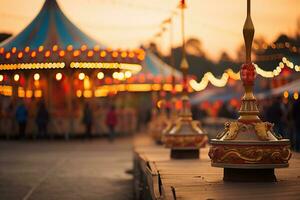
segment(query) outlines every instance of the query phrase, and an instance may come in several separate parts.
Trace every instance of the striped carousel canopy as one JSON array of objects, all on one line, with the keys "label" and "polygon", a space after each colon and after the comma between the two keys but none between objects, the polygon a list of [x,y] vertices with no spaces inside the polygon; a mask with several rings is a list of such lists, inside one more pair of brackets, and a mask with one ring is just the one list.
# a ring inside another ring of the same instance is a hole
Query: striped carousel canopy
[{"label": "striped carousel canopy", "polygon": [[10,38],[0,44],[0,70],[37,69],[48,69],[69,67],[72,68],[99,69],[128,70],[136,73],[141,69],[140,62],[145,58],[145,53],[143,49],[129,50],[112,50],[99,43],[84,33],[69,20],[64,14],[55,0],[46,0],[41,10],[32,22],[22,31],[17,35]]},{"label": "striped carousel canopy", "polygon": [[182,73],[178,70],[169,65],[162,60],[152,52],[150,50],[146,50],[146,55],[144,60],[141,65],[142,65],[142,69],[139,73],[138,75],[140,75],[142,74],[155,77],[155,76],[168,77],[173,76],[178,79],[179,79],[182,77]]},{"label": "striped carousel canopy", "polygon": [[[93,47],[99,43],[84,33],[67,18],[60,8],[56,1],[57,0],[46,0],[41,10],[35,18],[22,32],[15,36],[3,42],[0,46],[8,50],[14,47],[18,49],[23,49],[28,46],[31,49],[38,49],[39,46],[43,45],[45,49],[49,49],[53,47],[53,45],[57,45],[61,48],[66,49],[68,45],[72,45],[74,49],[79,49],[82,45],[86,45],[89,47]],[[102,45],[99,46],[103,47]]]}]

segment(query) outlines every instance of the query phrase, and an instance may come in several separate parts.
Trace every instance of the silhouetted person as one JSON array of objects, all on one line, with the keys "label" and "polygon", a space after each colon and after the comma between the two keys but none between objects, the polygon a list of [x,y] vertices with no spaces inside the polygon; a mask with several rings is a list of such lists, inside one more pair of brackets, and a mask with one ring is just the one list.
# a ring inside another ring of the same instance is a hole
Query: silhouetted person
[{"label": "silhouetted person", "polygon": [[296,134],[295,133],[296,140],[295,144],[295,148],[298,152],[300,149],[300,101],[298,100],[296,100],[293,107],[293,114],[295,126],[295,130]]},{"label": "silhouetted person", "polygon": [[280,100],[282,100],[278,97],[274,99],[274,101],[267,111],[267,117],[269,122],[274,123],[274,130],[276,134],[284,135],[285,134],[283,128],[282,121],[283,113]]},{"label": "silhouetted person", "polygon": [[110,133],[109,132],[109,137],[110,141],[113,141],[115,136],[115,128],[117,124],[117,115],[115,109],[114,105],[113,107],[112,105],[111,107],[107,114],[106,119],[106,125],[108,126]]},{"label": "silhouetted person", "polygon": [[48,110],[47,110],[44,102],[41,102],[39,105],[37,112],[36,118],[36,122],[38,129],[38,136],[43,137],[47,136],[47,128],[49,120],[49,114]]},{"label": "silhouetted person", "polygon": [[86,103],[84,108],[83,115],[83,123],[85,126],[85,137],[90,138],[91,138],[92,134],[91,135],[93,120],[93,116],[92,111],[88,103]]},{"label": "silhouetted person", "polygon": [[20,138],[24,138],[25,136],[26,127],[27,123],[28,113],[27,108],[26,108],[24,103],[23,102],[17,107],[16,112],[16,119],[19,126],[19,136]]}]

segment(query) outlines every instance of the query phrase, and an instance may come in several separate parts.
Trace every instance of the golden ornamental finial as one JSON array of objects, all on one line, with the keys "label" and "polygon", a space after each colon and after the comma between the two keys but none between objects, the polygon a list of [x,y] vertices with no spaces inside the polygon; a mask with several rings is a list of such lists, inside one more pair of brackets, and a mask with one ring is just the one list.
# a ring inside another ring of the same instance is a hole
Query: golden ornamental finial
[{"label": "golden ornamental finial", "polygon": [[188,63],[186,58],[185,45],[185,38],[184,15],[184,10],[186,7],[186,5],[185,0],[181,0],[179,6],[179,7],[181,10],[181,23],[182,39],[182,60],[180,65],[180,69],[181,68],[183,72],[183,76],[186,76],[187,69],[189,68]]},{"label": "golden ornamental finial", "polygon": [[251,51],[254,34],[255,30],[254,31],[254,26],[251,17],[251,0],[247,0],[247,16],[243,29],[243,34],[245,43],[246,55],[246,63],[251,63]]}]

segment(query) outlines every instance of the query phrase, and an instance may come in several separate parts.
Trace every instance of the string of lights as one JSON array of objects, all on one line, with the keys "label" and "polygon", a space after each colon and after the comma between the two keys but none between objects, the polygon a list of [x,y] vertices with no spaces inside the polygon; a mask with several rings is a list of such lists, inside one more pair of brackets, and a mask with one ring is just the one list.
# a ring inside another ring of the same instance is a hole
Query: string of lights
[{"label": "string of lights", "polygon": [[[189,83],[193,90],[197,91],[201,91],[205,89],[208,85],[208,83],[210,83],[214,86],[219,87],[223,87],[227,85],[229,78],[233,79],[234,80],[240,80],[240,74],[239,72],[235,73],[232,69],[228,68],[222,75],[220,79],[216,77],[210,72],[205,73],[200,82],[195,81],[197,80],[192,79]],[[282,70],[285,66],[291,69],[295,69],[295,73],[300,71],[300,66],[295,64],[287,59],[286,57],[283,57],[282,60],[276,68],[272,71],[268,71],[264,70],[256,64],[255,63],[256,73],[265,78],[272,78],[280,75],[280,74]]]},{"label": "string of lights", "polygon": [[292,53],[300,53],[300,47],[295,46],[288,42],[284,42],[286,43],[273,43],[269,45],[266,43],[263,44],[261,48],[258,48],[260,47],[254,44],[253,47],[256,50],[261,50],[263,51],[269,48],[274,49],[287,49]]}]

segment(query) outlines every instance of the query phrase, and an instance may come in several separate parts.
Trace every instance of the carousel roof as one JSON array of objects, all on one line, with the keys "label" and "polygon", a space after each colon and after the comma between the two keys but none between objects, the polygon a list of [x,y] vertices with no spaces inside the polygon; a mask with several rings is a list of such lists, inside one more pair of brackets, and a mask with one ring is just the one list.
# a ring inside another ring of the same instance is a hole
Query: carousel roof
[{"label": "carousel roof", "polygon": [[146,56],[143,62],[142,63],[143,69],[138,73],[143,74],[151,74],[154,76],[161,76],[166,77],[172,75],[173,75],[176,77],[180,78],[182,77],[182,73],[178,70],[172,67],[163,61],[157,56],[152,52],[150,50],[146,50]]},{"label": "carousel roof", "polygon": [[[145,53],[142,49],[138,49],[131,51],[114,50],[108,49],[84,33],[69,20],[64,14],[55,0],[46,0],[41,10],[32,22],[22,31],[17,35],[10,38],[0,44],[0,70],[33,69],[65,68],[65,65],[71,68],[107,69],[122,70],[141,69],[140,62],[144,59]],[[131,63],[140,66],[130,66]],[[122,66],[120,64],[127,64]]]},{"label": "carousel roof", "polygon": [[21,32],[17,35],[7,40],[0,44],[0,46],[6,49],[12,49],[14,46],[18,49],[23,49],[28,46],[31,49],[38,49],[42,45],[47,49],[51,49],[53,45],[57,45],[62,48],[66,49],[68,45],[72,44],[74,49],[79,49],[82,45],[86,45],[89,47],[93,47],[99,43],[84,33],[67,18],[60,8],[56,1],[57,0],[46,0],[42,8],[38,14],[30,24]]}]

